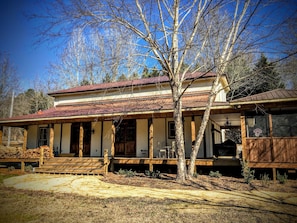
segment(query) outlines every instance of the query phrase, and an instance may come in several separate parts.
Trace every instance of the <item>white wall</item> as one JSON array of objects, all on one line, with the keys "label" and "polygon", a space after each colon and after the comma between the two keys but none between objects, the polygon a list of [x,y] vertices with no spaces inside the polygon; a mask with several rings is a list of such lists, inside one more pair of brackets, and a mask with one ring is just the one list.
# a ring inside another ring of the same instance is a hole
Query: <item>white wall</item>
[{"label": "white wall", "polygon": [[101,156],[101,142],[102,126],[102,122],[92,122],[92,130],[94,130],[94,134],[91,135],[91,156]]},{"label": "white wall", "polygon": [[148,157],[149,148],[148,147],[148,134],[149,136],[148,127],[148,120],[146,119],[137,119],[136,122],[136,157]]},{"label": "white wall", "polygon": [[165,134],[166,136],[165,126],[165,118],[157,118],[153,119],[153,138],[154,136],[153,141],[154,153],[154,157],[158,157],[159,153],[159,149],[166,145],[166,141]]},{"label": "white wall", "polygon": [[62,137],[61,148],[62,146],[61,150],[61,153],[70,153],[70,147],[71,131],[71,123],[64,123],[62,129]]},{"label": "white wall", "polygon": [[37,144],[38,128],[38,126],[36,125],[30,125],[28,129],[27,140],[27,148],[31,149],[33,148],[37,148],[38,145]]},{"label": "white wall", "polygon": [[109,153],[110,156],[111,154],[111,133],[112,121],[104,121],[103,124],[103,145],[102,143],[103,147],[103,152],[106,149],[108,149]]}]

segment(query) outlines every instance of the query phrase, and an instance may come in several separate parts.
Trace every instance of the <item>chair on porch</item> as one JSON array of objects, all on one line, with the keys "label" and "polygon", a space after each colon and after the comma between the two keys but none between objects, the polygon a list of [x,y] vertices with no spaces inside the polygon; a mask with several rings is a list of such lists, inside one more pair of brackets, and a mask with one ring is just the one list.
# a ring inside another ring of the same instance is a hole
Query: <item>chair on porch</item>
[{"label": "chair on porch", "polygon": [[161,158],[166,158],[167,156],[167,152],[166,148],[164,148],[162,147],[160,142],[158,142],[157,145],[159,153],[158,157]]},{"label": "chair on porch", "polygon": [[176,158],[176,142],[174,141],[172,141],[172,145],[169,151],[169,157],[172,158]]}]

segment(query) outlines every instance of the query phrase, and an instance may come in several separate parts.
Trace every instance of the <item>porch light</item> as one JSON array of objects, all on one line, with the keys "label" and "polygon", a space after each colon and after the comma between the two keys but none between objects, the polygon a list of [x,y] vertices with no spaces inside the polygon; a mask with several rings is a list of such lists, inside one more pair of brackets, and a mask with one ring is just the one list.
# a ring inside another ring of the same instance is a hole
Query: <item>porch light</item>
[{"label": "porch light", "polygon": [[91,131],[93,135],[95,132],[95,130],[93,129]]},{"label": "porch light", "polygon": [[247,124],[249,127],[254,127],[255,125],[255,117],[248,117],[250,118],[246,118]]},{"label": "porch light", "polygon": [[226,119],[225,126],[231,126],[231,122],[229,120],[227,116]]}]

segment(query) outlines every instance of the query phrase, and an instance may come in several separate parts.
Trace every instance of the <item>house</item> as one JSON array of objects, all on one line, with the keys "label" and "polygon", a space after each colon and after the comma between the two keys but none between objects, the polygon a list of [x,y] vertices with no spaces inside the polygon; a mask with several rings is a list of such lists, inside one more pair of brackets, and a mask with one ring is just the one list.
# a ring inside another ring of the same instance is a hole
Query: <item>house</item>
[{"label": "house", "polygon": [[254,95],[234,100],[229,103],[241,112],[241,127],[243,159],[248,161],[251,168],[266,168],[273,170],[273,178],[276,179],[276,169],[287,169],[296,173],[297,165],[297,90],[276,89],[274,90]]},{"label": "house", "polygon": [[[0,120],[0,135],[4,126],[23,127],[25,138],[23,148],[28,149],[35,148],[46,144],[56,156],[43,164],[44,172],[51,172],[55,170],[63,172],[70,170],[58,170],[59,166],[65,166],[65,163],[81,160],[78,166],[85,162],[97,162],[106,152],[111,161],[111,171],[117,165],[121,166],[130,165],[142,165],[151,170],[157,165],[177,165],[174,149],[174,128],[171,92],[167,76],[160,76],[151,78],[77,87],[53,92],[48,95],[55,98],[54,107],[44,111],[24,116]],[[244,158],[254,161],[245,148],[250,145],[249,137],[246,137],[246,120],[252,115],[254,108],[265,103],[268,109],[283,108],[281,98],[274,100],[258,101],[254,98],[246,98],[227,102],[226,95],[229,89],[226,77],[221,77],[219,89],[222,89],[216,97],[202,143],[196,161],[196,166],[240,166],[239,153],[242,148]],[[212,83],[215,77],[215,73],[193,73],[186,76],[185,86],[191,83],[183,97],[183,108],[185,147],[186,159],[190,157],[193,142],[199,129]],[[224,144],[224,130],[231,128],[242,129],[242,145],[230,144]],[[293,105],[297,98],[295,94],[291,102],[283,98],[287,105]],[[296,115],[296,106],[287,108]],[[293,158],[293,164],[287,167],[295,168],[297,159]],[[46,167],[47,162],[57,162]],[[296,158],[296,146],[293,150]],[[255,153],[259,148],[251,150]]]}]

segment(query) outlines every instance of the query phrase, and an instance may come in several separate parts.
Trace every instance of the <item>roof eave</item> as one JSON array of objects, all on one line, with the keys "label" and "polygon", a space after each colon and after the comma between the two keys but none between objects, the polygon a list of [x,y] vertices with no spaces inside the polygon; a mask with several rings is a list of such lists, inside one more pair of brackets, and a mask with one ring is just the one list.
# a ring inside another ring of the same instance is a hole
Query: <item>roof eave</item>
[{"label": "roof eave", "polygon": [[230,105],[242,105],[257,104],[269,103],[282,102],[286,102],[297,101],[297,98],[288,98],[286,99],[280,99],[266,100],[250,101],[246,101],[242,102],[244,101],[234,102],[230,101]]}]

